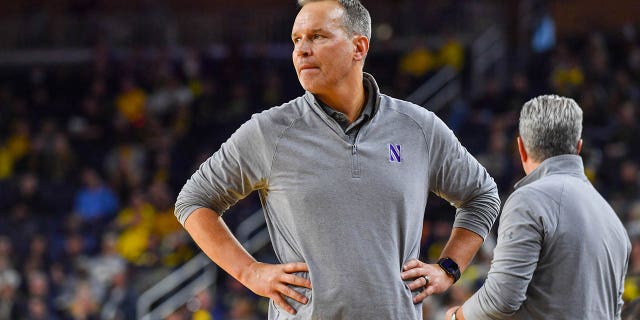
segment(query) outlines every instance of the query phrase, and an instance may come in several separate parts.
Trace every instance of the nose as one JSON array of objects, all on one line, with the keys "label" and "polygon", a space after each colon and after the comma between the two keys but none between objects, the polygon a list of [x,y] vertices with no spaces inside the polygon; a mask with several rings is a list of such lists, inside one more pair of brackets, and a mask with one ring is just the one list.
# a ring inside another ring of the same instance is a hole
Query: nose
[{"label": "nose", "polygon": [[308,41],[307,41],[303,39],[296,44],[295,45],[294,49],[294,53],[299,56],[309,56],[311,53],[311,47]]}]

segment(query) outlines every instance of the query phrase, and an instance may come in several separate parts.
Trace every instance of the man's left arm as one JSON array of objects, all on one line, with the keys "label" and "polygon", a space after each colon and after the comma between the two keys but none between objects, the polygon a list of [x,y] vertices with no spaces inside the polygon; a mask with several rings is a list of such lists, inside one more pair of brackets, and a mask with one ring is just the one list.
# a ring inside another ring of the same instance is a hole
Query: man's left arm
[{"label": "man's left arm", "polygon": [[[429,182],[431,191],[448,201],[457,208],[452,233],[445,247],[441,253],[439,258],[448,258],[455,261],[461,273],[465,270],[488,235],[498,215],[500,202],[496,184],[481,164],[462,146],[453,133],[441,120],[436,117],[430,127],[430,156],[429,164],[431,172]],[[408,285],[410,289],[415,290],[425,286],[425,275],[429,280],[425,289],[421,293],[414,297],[414,303],[418,303],[431,294],[445,292],[454,282],[453,277],[437,264],[427,264],[416,259],[409,261],[403,268],[402,279],[416,279]]]}]

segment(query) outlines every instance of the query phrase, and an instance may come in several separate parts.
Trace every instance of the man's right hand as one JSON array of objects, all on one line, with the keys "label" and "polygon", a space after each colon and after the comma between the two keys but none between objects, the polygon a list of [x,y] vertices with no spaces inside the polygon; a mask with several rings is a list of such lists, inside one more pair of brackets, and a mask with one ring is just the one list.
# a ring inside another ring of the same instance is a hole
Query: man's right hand
[{"label": "man's right hand", "polygon": [[300,293],[292,289],[289,285],[308,288],[311,289],[311,280],[294,275],[293,273],[300,272],[309,272],[308,267],[306,263],[300,262],[296,262],[284,264],[268,264],[255,261],[250,266],[242,276],[241,281],[245,286],[258,295],[270,298],[280,307],[291,314],[295,314],[296,310],[286,301],[284,297],[288,297],[302,304],[308,303],[308,298]]},{"label": "man's right hand", "polygon": [[307,297],[293,290],[290,286],[304,287],[311,289],[311,281],[293,274],[297,272],[308,272],[308,264],[301,262],[296,262],[284,264],[267,264],[258,262],[245,250],[226,225],[220,215],[208,208],[198,208],[191,213],[184,224],[186,230],[205,253],[220,267],[256,294],[272,299],[276,304],[291,314],[295,314],[296,310],[289,305],[285,299],[286,296],[305,305],[308,301]]}]

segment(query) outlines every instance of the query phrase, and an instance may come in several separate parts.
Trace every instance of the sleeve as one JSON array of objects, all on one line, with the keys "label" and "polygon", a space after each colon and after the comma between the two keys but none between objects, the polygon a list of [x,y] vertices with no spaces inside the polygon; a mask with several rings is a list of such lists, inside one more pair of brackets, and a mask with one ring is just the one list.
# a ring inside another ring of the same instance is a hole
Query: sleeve
[{"label": "sleeve", "polygon": [[617,306],[615,315],[615,319],[621,319],[622,315],[622,309],[626,306],[623,298],[623,292],[624,294],[626,276],[628,271],[629,258],[631,254],[632,246],[631,242],[627,239],[626,246],[627,250],[626,259],[624,264],[623,275],[619,284],[619,290],[617,294]]},{"label": "sleeve", "polygon": [[251,120],[242,125],[213,155],[200,165],[198,170],[188,179],[177,197],[175,208],[175,215],[183,226],[187,218],[194,210],[202,207],[209,208],[221,215],[231,206],[255,190],[265,188],[275,148],[275,142],[269,135],[271,126],[267,124],[261,124],[258,116],[254,115]]},{"label": "sleeve", "polygon": [[467,319],[503,319],[509,317],[519,310],[526,298],[526,294],[529,284],[536,269],[542,247],[542,242],[545,234],[544,219],[535,212],[535,206],[528,200],[532,197],[516,192],[507,200],[500,219],[497,245],[494,251],[494,258],[487,279],[483,285],[463,306],[463,313]]},{"label": "sleeve", "polygon": [[432,192],[446,200],[457,208],[454,227],[460,227],[471,231],[486,239],[498,215],[500,203],[497,187],[493,179],[479,162],[463,147],[454,134],[440,119],[434,116],[431,135],[430,176],[429,186]]}]

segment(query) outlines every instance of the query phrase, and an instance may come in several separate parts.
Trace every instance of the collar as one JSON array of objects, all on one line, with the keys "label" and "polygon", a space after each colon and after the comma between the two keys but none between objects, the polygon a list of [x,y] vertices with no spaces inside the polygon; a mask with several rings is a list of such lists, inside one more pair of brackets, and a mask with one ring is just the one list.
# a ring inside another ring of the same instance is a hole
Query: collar
[{"label": "collar", "polygon": [[530,173],[515,184],[515,189],[518,189],[543,178],[550,175],[557,174],[566,174],[587,180],[587,179],[584,173],[584,168],[582,159],[579,155],[567,154],[556,156],[546,159],[535,169]]},{"label": "collar", "polygon": [[[363,72],[363,85],[365,86],[367,93],[367,101],[361,114],[354,122],[360,122],[360,118],[366,117],[366,119],[373,117],[379,108],[380,96],[379,88],[373,76],[369,73]],[[310,92],[306,90],[305,95],[306,100],[313,106],[317,107],[316,110],[333,117],[334,113],[341,113],[325,105]]]},{"label": "collar", "polygon": [[348,120],[345,114],[334,109],[327,105],[323,102],[316,98],[316,100],[321,107],[325,113],[338,122],[343,129],[343,130],[347,131],[351,128],[361,123],[370,119],[373,113],[374,106],[372,94],[370,94],[374,92],[373,86],[371,82],[368,78],[364,78],[363,82],[365,89],[366,101],[364,106],[360,114],[352,123],[348,123]]}]

